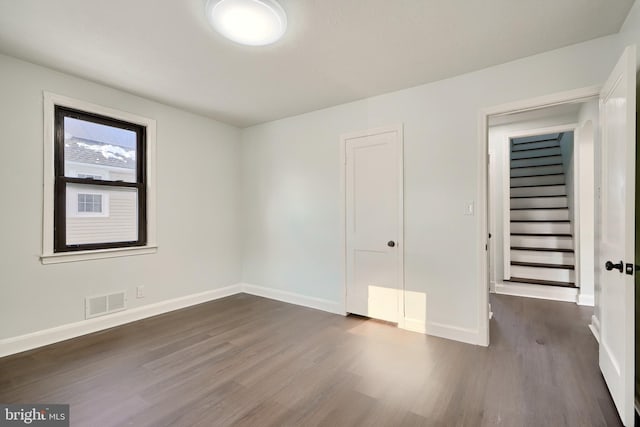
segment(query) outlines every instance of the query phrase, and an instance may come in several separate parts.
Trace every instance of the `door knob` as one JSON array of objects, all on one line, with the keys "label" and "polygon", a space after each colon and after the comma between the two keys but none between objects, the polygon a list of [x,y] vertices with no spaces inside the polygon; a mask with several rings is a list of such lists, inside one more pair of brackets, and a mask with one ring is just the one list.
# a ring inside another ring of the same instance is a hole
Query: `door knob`
[{"label": "door knob", "polygon": [[394,241],[390,241],[386,244],[390,247],[395,247],[395,243]]},{"label": "door knob", "polygon": [[617,269],[621,273],[623,272],[624,266],[623,261],[621,261],[617,264],[613,264],[610,260],[605,263],[605,267],[607,271],[612,271],[610,270]]}]

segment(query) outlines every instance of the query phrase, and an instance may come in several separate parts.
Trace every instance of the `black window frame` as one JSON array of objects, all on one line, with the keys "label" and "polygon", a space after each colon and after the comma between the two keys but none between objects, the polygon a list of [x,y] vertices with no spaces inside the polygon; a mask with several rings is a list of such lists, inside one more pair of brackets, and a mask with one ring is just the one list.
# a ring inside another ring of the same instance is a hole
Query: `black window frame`
[{"label": "black window frame", "polygon": [[[147,245],[147,135],[146,126],[121,120],[106,116],[67,107],[55,105],[54,110],[54,167],[55,171],[54,198],[54,253],[136,247]],[[93,187],[118,188],[130,188],[137,189],[138,195],[137,205],[138,221],[138,240],[132,241],[81,244],[67,245],[66,240],[66,223],[67,211],[66,188],[68,184],[84,185]],[[115,181],[102,179],[70,177],[65,177],[65,141],[64,120],[67,117],[132,131],[136,133],[136,182]]]}]

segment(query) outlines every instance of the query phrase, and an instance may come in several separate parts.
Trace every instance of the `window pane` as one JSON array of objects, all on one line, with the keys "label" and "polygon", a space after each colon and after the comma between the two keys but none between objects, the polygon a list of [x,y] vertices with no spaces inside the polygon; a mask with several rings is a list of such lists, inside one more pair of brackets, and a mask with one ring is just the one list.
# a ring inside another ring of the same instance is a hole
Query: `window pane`
[{"label": "window pane", "polygon": [[101,180],[102,178],[102,176],[98,175],[86,174],[80,173],[76,173],[76,177],[81,178],[88,178],[92,179]]},{"label": "window pane", "polygon": [[137,178],[136,171],[136,152],[137,134],[133,131],[69,117],[64,117],[65,176],[129,182],[136,182]]},{"label": "window pane", "polygon": [[138,240],[138,189],[76,184],[67,184],[66,191],[66,245],[123,242],[129,242]]},{"label": "window pane", "polygon": [[103,213],[102,194],[90,194],[78,193],[78,202],[77,213]]}]

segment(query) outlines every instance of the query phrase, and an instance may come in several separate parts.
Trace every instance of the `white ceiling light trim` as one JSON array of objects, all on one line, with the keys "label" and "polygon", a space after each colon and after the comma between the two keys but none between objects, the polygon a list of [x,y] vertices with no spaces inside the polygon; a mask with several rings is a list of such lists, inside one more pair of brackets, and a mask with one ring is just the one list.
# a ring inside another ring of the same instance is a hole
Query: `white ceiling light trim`
[{"label": "white ceiling light trim", "polygon": [[253,46],[260,46],[274,43],[284,35],[287,27],[287,20],[285,10],[274,0],[208,0],[206,8],[207,18],[215,30],[228,39],[241,44]]}]

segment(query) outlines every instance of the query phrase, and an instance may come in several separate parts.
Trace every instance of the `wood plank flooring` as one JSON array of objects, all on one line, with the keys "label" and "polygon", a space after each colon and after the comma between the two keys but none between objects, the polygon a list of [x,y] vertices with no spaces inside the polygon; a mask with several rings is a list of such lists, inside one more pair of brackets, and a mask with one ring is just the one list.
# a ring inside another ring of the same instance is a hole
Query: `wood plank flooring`
[{"label": "wood plank flooring", "polygon": [[356,317],[344,317],[248,295],[241,294],[28,352],[0,359],[0,403],[70,403],[72,426],[526,426],[618,426],[620,422],[597,365],[597,344],[587,327],[592,310],[572,304],[505,296],[491,296],[494,315],[491,325],[492,345],[484,348],[404,331],[383,323]]}]

